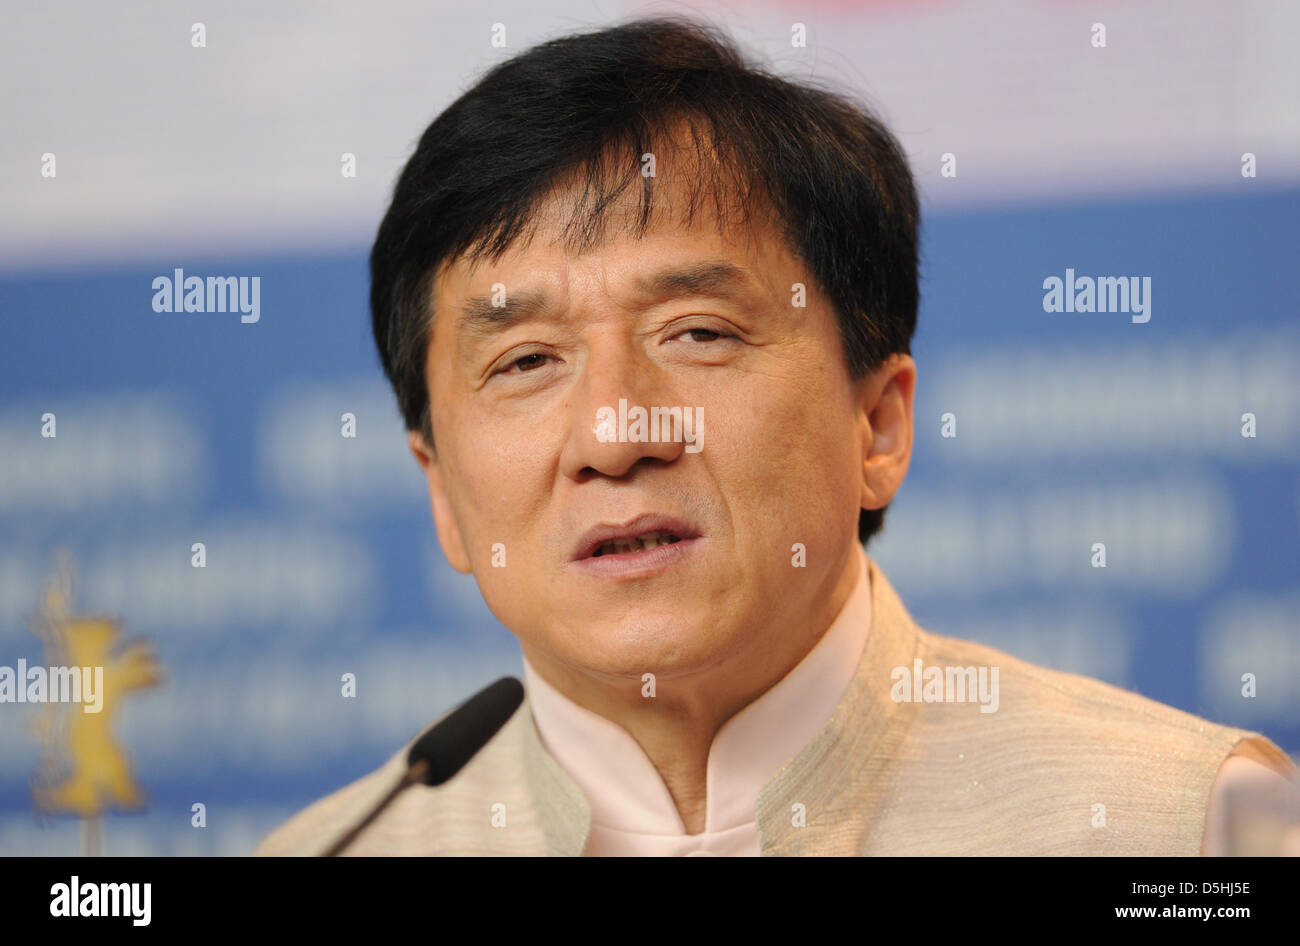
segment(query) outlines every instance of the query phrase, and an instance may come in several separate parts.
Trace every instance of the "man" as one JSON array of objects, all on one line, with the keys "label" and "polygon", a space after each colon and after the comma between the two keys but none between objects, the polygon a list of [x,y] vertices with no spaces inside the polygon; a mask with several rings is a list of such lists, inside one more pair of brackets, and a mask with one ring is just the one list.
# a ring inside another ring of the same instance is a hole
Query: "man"
[{"label": "man", "polygon": [[[1263,736],[1213,724],[1093,680],[1037,668],[985,647],[929,634],[913,623],[880,569],[862,552],[907,473],[913,440],[918,202],[901,148],[878,121],[843,98],[753,70],[721,36],[679,20],[650,20],[550,42],[497,66],[431,124],[401,176],[371,254],[373,331],[428,486],[439,542],[453,568],[474,575],[487,604],[521,642],[528,697],[501,732],[448,784],[410,789],[347,849],[354,854],[1194,854],[1222,843],[1204,830],[1232,777],[1282,780],[1292,763]],[[260,854],[317,854],[361,818],[405,770],[405,749],[381,769],[303,811],[262,843]]]}]

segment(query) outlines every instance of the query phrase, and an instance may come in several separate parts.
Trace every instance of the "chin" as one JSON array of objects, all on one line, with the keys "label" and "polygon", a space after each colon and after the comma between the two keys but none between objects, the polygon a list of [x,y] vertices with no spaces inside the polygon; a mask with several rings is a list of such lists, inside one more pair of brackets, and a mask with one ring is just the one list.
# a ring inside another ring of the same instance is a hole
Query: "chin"
[{"label": "chin", "polygon": [[683,621],[679,619],[640,623],[633,627],[623,624],[587,626],[565,640],[563,650],[568,661],[593,672],[631,678],[639,684],[643,673],[654,673],[657,680],[687,675],[709,669],[727,652],[727,640],[716,622]]}]

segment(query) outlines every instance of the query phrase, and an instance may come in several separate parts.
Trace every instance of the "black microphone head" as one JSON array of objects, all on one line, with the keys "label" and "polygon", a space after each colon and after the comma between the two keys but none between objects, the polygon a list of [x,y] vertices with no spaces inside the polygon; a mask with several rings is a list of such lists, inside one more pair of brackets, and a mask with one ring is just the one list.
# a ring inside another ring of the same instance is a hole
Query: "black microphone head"
[{"label": "black microphone head", "polygon": [[518,678],[506,676],[491,684],[467,700],[417,739],[408,753],[408,766],[424,760],[428,767],[420,781],[431,786],[440,785],[454,776],[501,729],[522,703],[525,691]]}]

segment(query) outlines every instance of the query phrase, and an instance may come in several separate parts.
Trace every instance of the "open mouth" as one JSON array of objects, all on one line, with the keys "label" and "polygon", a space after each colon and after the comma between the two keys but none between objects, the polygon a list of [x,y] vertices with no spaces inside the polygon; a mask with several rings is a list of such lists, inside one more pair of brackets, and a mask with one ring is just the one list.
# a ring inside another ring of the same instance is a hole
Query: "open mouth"
[{"label": "open mouth", "polygon": [[674,544],[681,541],[681,537],[674,533],[656,530],[633,537],[612,539],[601,543],[592,553],[590,557],[600,557],[608,555],[620,555],[638,552],[656,548],[662,545]]},{"label": "open mouth", "polygon": [[692,546],[701,536],[700,531],[683,519],[674,516],[655,513],[646,513],[621,523],[601,523],[589,529],[576,541],[570,556],[570,562],[591,564],[602,559],[602,570],[620,561],[637,562],[667,561]]}]

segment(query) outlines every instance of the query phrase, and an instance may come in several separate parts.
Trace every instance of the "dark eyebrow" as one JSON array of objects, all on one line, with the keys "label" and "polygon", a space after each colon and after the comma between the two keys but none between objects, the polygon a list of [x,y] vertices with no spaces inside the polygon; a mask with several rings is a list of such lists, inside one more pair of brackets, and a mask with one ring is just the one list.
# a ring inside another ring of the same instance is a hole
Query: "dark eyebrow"
[{"label": "dark eyebrow", "polygon": [[[744,269],[721,260],[702,263],[670,267],[651,274],[638,277],[634,286],[635,293],[648,303],[680,296],[742,297],[755,286]],[[544,291],[525,291],[509,295],[501,305],[494,304],[492,292],[469,297],[460,307],[461,318],[456,330],[458,345],[462,350],[546,312],[551,306],[550,297]]]},{"label": "dark eyebrow", "polygon": [[660,299],[688,295],[710,295],[726,297],[740,295],[752,286],[751,280],[743,269],[730,263],[719,261],[712,261],[681,267],[672,267],[638,279],[636,287],[638,293],[648,298]]},{"label": "dark eyebrow", "polygon": [[486,293],[468,298],[460,308],[461,316],[456,332],[459,346],[463,349],[484,339],[505,331],[517,324],[529,320],[549,308],[549,297],[542,291],[525,291],[516,294],[510,292],[502,304],[494,304],[493,293]]}]

